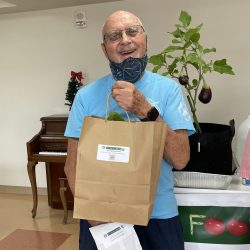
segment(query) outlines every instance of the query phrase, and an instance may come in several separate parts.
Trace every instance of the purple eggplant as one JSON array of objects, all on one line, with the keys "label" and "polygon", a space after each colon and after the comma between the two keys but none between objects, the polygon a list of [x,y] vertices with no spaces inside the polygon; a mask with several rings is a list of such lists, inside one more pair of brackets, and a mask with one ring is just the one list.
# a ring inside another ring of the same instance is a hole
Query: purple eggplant
[{"label": "purple eggplant", "polygon": [[205,104],[209,103],[211,101],[212,97],[212,93],[211,88],[207,85],[208,86],[203,86],[199,95],[198,98],[200,101],[201,102]]},{"label": "purple eggplant", "polygon": [[181,77],[180,75],[178,79],[180,84],[185,86],[186,85],[189,83],[189,77],[186,75],[182,75]]}]

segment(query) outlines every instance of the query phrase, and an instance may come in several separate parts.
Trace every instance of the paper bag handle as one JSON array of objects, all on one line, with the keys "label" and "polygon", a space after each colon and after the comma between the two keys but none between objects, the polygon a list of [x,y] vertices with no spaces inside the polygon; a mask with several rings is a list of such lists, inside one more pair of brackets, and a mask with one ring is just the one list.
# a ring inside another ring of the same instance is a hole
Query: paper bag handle
[{"label": "paper bag handle", "polygon": [[[108,108],[110,104],[110,101],[111,91],[108,95],[107,101],[106,104],[106,114],[105,121],[107,121],[108,115]],[[127,111],[125,109],[124,112],[126,113],[129,123],[130,121],[130,119]]]}]

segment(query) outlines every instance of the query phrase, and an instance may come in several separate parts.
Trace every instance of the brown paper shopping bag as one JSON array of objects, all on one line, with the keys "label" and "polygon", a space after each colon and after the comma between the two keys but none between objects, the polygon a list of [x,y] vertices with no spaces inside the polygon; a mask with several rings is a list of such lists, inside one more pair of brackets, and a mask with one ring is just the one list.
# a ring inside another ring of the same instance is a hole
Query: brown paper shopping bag
[{"label": "brown paper shopping bag", "polygon": [[166,125],[162,122],[140,122],[108,121],[100,118],[92,117],[86,117],[84,120],[81,134],[78,146],[74,206],[73,218],[78,218],[109,222],[118,222],[141,225],[147,225],[151,212],[157,187],[158,180],[163,153],[166,131]]}]

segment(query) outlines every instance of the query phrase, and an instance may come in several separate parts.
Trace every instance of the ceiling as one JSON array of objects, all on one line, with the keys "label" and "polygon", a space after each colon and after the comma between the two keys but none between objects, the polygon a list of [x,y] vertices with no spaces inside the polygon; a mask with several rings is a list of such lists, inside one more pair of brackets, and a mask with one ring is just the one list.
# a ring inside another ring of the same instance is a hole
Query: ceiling
[{"label": "ceiling", "polygon": [[12,13],[23,12],[39,10],[43,10],[56,8],[67,7],[83,5],[101,3],[120,1],[123,1],[121,0],[0,0],[0,14],[7,14]]}]

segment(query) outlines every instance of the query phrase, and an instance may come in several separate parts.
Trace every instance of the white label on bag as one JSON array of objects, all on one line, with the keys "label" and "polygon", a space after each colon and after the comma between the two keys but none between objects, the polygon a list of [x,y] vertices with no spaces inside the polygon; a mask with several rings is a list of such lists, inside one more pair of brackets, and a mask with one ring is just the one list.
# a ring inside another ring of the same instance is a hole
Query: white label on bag
[{"label": "white label on bag", "polygon": [[109,145],[98,144],[97,155],[97,160],[105,161],[118,162],[128,163],[129,161],[130,149],[129,147]]}]

